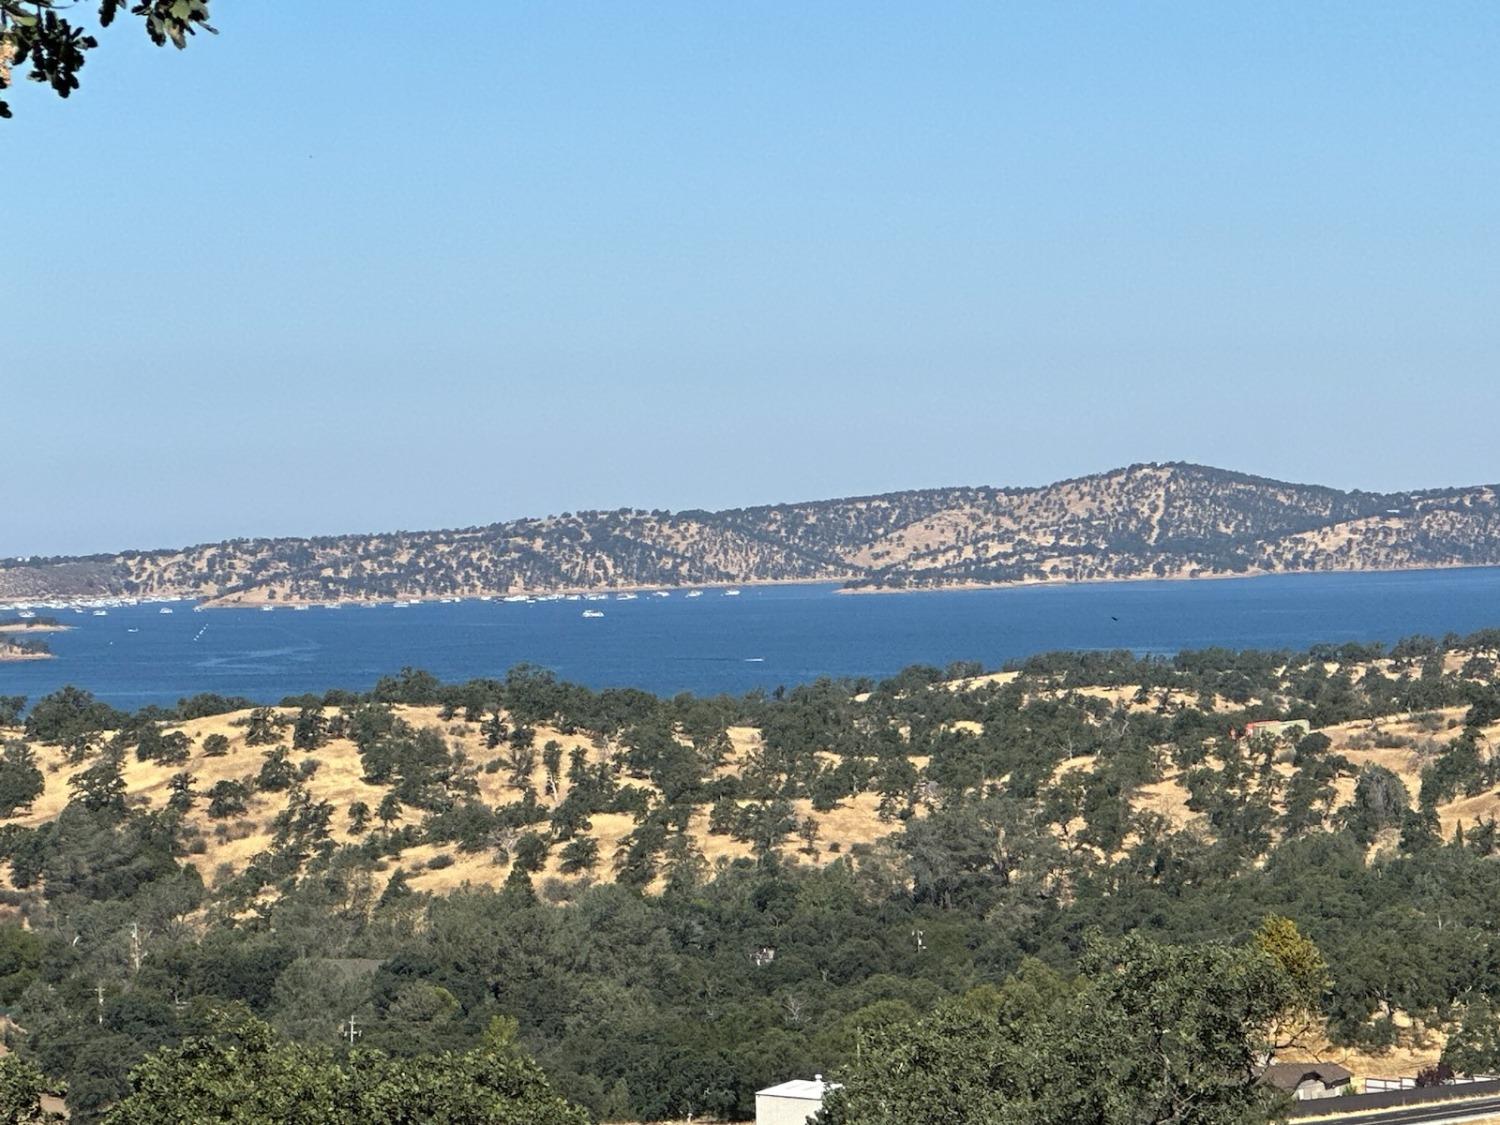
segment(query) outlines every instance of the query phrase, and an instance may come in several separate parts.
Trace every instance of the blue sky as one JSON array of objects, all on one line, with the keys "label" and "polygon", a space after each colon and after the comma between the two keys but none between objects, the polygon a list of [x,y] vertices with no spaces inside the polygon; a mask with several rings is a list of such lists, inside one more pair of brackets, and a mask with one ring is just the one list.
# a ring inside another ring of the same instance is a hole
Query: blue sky
[{"label": "blue sky", "polygon": [[1183,459],[1346,487],[1399,488],[1500,480],[1493,426],[1500,408],[1500,81],[1500,7],[1491,4],[543,3],[214,2],[219,34],[181,53],[151,49],[134,25],[109,30],[68,103],[25,84],[0,132],[7,155],[0,406],[8,421],[0,448],[0,555],[146,547],[236,536],[461,525],[594,506],[715,507],[956,483],[1032,484],[1144,460]]}]

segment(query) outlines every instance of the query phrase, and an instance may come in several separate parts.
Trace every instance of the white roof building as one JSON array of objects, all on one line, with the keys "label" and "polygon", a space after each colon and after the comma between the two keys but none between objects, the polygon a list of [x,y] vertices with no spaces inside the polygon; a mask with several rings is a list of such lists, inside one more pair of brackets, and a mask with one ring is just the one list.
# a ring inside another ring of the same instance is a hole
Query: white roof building
[{"label": "white roof building", "polygon": [[838,1088],[837,1084],[825,1083],[821,1075],[817,1075],[811,1080],[791,1080],[757,1092],[755,1125],[803,1125],[821,1109],[825,1093]]}]

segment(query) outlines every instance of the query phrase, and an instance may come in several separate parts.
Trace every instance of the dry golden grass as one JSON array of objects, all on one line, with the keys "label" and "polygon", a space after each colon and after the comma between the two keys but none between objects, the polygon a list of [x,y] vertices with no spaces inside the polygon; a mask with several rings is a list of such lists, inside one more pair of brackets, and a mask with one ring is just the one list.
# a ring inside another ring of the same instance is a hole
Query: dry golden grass
[{"label": "dry golden grass", "polygon": [[1177,827],[1187,827],[1197,819],[1187,807],[1188,793],[1181,783],[1179,776],[1173,775],[1159,782],[1141,787],[1135,795],[1135,807],[1156,813]]},{"label": "dry golden grass", "polygon": [[[245,746],[243,726],[233,725],[248,713],[195,720],[170,726],[192,737],[194,744],[188,763],[168,766],[126,757],[123,768],[129,802],[140,807],[159,808],[167,804],[170,778],[182,771],[192,773],[197,790],[205,792],[218,781],[253,778],[260,767],[265,748]],[[241,869],[253,855],[269,847],[273,832],[272,821],[285,805],[283,793],[256,793],[249,799],[246,816],[217,822],[206,814],[207,799],[200,799],[185,820],[201,833],[208,849],[202,854],[186,856],[209,884],[222,864]],[[359,757],[351,742],[335,742],[309,754],[293,753],[294,764],[313,757],[320,765],[305,787],[316,799],[329,801],[337,811],[332,824],[334,838],[341,842],[351,840],[344,811],[357,800],[376,806],[386,790],[362,782]],[[42,745],[34,748],[46,780],[46,790],[27,812],[8,821],[32,827],[56,817],[70,797],[69,779],[88,764],[69,765],[60,747]],[[230,752],[220,757],[208,757],[202,750],[203,739],[216,732],[230,738]],[[219,840],[216,830],[222,825],[232,838]]]},{"label": "dry golden grass", "polygon": [[[220,780],[254,778],[266,749],[244,745],[246,712],[173,724],[194,740],[189,762],[169,767],[126,758],[125,777],[131,802],[157,809],[167,801],[170,777],[183,770],[192,774],[201,793]],[[1464,710],[1457,708],[1421,715],[1400,715],[1326,728],[1335,749],[1359,767],[1376,763],[1394,771],[1415,795],[1419,785],[1426,741],[1447,739]],[[201,835],[205,851],[187,857],[211,885],[222,869],[238,870],[271,845],[274,817],[284,808],[284,794],[255,792],[243,817],[212,821],[201,798],[186,820]],[[451,845],[423,845],[406,849],[386,866],[406,870],[415,889],[443,894],[464,886],[499,886],[510,871],[498,848],[470,855]],[[310,753],[292,752],[293,764],[315,758],[320,765],[305,785],[311,795],[334,806],[333,838],[340,843],[356,839],[348,830],[347,808],[359,800],[376,809],[387,790],[362,781],[362,764],[352,742],[338,740]],[[401,707],[397,713],[415,727],[435,727],[470,760],[483,802],[495,806],[517,801],[522,794],[508,765],[508,748],[487,749],[477,725],[440,718],[436,708]],[[819,862],[859,844],[871,844],[894,831],[897,825],[879,818],[877,797],[866,793],[828,812],[816,813],[806,799],[793,803],[799,825],[809,817],[817,824],[814,850],[799,857]],[[37,746],[38,759],[46,775],[47,789],[31,808],[9,822],[33,827],[56,816],[70,797],[68,780],[80,767],[67,764],[59,747]],[[539,749],[554,741],[562,747],[564,764],[577,747],[592,765],[607,759],[616,749],[602,740],[541,727],[536,731],[537,761],[527,781],[547,806],[566,793],[551,792]],[[1140,788],[1133,797],[1137,808],[1155,812],[1176,828],[1195,824],[1179,774],[1170,768],[1160,781]],[[698,808],[688,831],[710,868],[751,856],[749,844],[709,833],[707,808]],[[600,862],[593,877],[608,879],[616,852],[636,826],[628,814],[598,814],[588,832],[598,840]],[[1452,802],[1438,809],[1444,834],[1483,817],[1500,817],[1500,794],[1489,793]],[[1184,692],[1154,693],[1138,703],[1136,688],[1085,688],[1081,692],[1133,710],[1191,705],[1196,699]],[[744,769],[760,747],[760,733],[751,727],[729,729],[730,751],[713,776],[734,776]],[[999,673],[951,683],[955,691],[1014,680],[1015,673]],[[229,738],[230,752],[216,759],[204,755],[201,744],[210,733]],[[558,867],[560,848],[554,848],[536,881],[566,879]],[[1092,769],[1095,760],[1082,755],[1060,765],[1055,776]],[[959,720],[949,728],[976,736],[983,732],[979,722]],[[1355,780],[1343,777],[1337,784],[1339,803],[1351,796]],[[803,843],[795,838],[787,842],[788,855],[797,856]],[[447,866],[429,867],[440,852],[452,860]],[[1499,728],[1486,732],[1491,745],[1500,746]],[[913,755],[913,765],[923,770],[928,759]],[[1292,767],[1283,760],[1276,767],[1285,777]],[[631,778],[628,783],[650,790],[649,782]],[[1375,746],[1399,739],[1410,745]]]},{"label": "dry golden grass", "polygon": [[[128,800],[134,807],[162,808],[168,800],[170,779],[179,772],[190,772],[201,795],[220,780],[251,780],[259,770],[268,747],[245,745],[246,711],[168,725],[194,740],[188,762],[174,766],[140,761],[128,754],[123,765]],[[207,816],[207,798],[202,796],[184,819],[201,837],[205,851],[185,857],[212,887],[221,869],[240,870],[272,844],[275,817],[285,808],[286,793],[253,793],[244,816],[216,820]],[[468,854],[447,843],[412,846],[390,859],[377,880],[377,891],[398,867],[407,874],[412,889],[444,895],[462,887],[499,887],[511,867],[496,848]],[[362,763],[355,745],[347,740],[334,740],[312,752],[291,751],[294,766],[313,758],[319,767],[303,785],[312,797],[333,805],[332,838],[342,844],[360,839],[349,831],[348,808],[361,800],[374,811],[388,790],[362,781]],[[397,713],[416,728],[435,727],[471,761],[481,800],[492,807],[516,801],[523,795],[507,764],[487,772],[486,763],[509,760],[507,747],[488,749],[476,724],[441,720],[436,708],[397,707]],[[810,816],[818,825],[815,857],[825,861],[834,842],[841,850],[888,835],[896,826],[877,817],[875,796],[863,795],[829,812],[816,813],[807,800],[794,802],[798,824]],[[89,764],[69,765],[60,746],[34,746],[47,788],[29,809],[3,822],[32,827],[56,818],[71,797],[70,778]],[[565,778],[557,795],[550,794],[540,749],[554,740],[562,747],[565,773],[570,752],[580,747],[591,765],[605,760],[615,749],[600,741],[543,726],[536,728],[536,763],[527,780],[547,808],[567,794]],[[635,818],[624,813],[593,814],[588,832],[599,843],[599,865],[592,877],[609,879],[615,854],[636,826]],[[690,821],[690,835],[710,866],[752,857],[749,844],[708,832],[708,809],[698,808]],[[715,776],[735,775],[759,743],[759,733],[751,728],[730,729],[731,753]],[[560,871],[560,847],[554,847],[533,882],[569,878]],[[217,758],[203,754],[203,740],[214,733],[229,738],[230,750]],[[450,857],[452,863],[432,869],[431,862],[439,853]],[[395,827],[421,817],[417,810],[407,810]],[[645,779],[628,779],[629,784],[654,791]],[[802,843],[794,837],[785,845],[789,854]],[[0,886],[9,886],[4,873],[0,873]]]},{"label": "dry golden grass", "polygon": [[950,690],[959,691],[971,690],[982,687],[996,685],[1002,686],[1015,681],[1020,674],[1015,671],[1004,671],[972,677],[954,680],[948,684]]},{"label": "dry golden grass", "polygon": [[1397,1045],[1382,1051],[1327,1047],[1316,1056],[1321,1060],[1340,1063],[1361,1079],[1372,1077],[1390,1078],[1413,1077],[1423,1069],[1433,1066],[1438,1062],[1447,1038],[1441,1030],[1432,1029],[1424,1032],[1417,1042]]},{"label": "dry golden grass", "polygon": [[[194,741],[190,761],[177,767],[126,759],[125,777],[131,802],[158,809],[167,801],[169,778],[184,770],[192,774],[201,793],[222,779],[250,779],[259,770],[265,748],[244,745],[244,712],[174,724]],[[1424,760],[1418,748],[1425,739],[1451,737],[1449,723],[1461,720],[1462,708],[1422,715],[1402,715],[1326,728],[1335,748],[1358,766],[1375,763],[1393,770],[1415,794]],[[208,817],[202,799],[186,819],[201,834],[206,851],[187,857],[210,884],[222,868],[238,870],[271,845],[274,818],[284,806],[283,794],[255,793],[244,816],[217,822]],[[407,849],[389,863],[387,870],[405,869],[415,889],[443,894],[463,886],[499,886],[510,870],[495,850],[468,854],[451,845],[424,845]],[[333,836],[340,843],[356,839],[348,830],[347,809],[358,800],[375,809],[387,790],[363,782],[361,761],[353,744],[340,739],[310,753],[293,752],[293,763],[316,758],[319,768],[305,784],[311,796],[334,805]],[[436,709],[403,707],[396,710],[414,727],[435,726],[470,760],[482,800],[493,807],[520,799],[509,765],[486,771],[485,764],[508,761],[506,748],[488,749],[476,724],[441,720]],[[840,851],[879,840],[896,827],[877,815],[878,798],[866,793],[828,812],[816,813],[806,799],[794,803],[798,823],[811,818],[818,826],[811,860],[826,860],[834,843]],[[36,752],[47,779],[47,790],[28,811],[9,822],[33,827],[58,815],[70,795],[68,780],[80,767],[67,764],[59,747],[39,746]],[[1197,819],[1186,806],[1187,793],[1175,771],[1169,770],[1162,780],[1137,790],[1135,805],[1159,814],[1175,827],[1190,827]],[[710,866],[751,857],[749,844],[707,832],[707,809],[699,808],[690,821],[690,836]],[[600,862],[596,877],[607,878],[615,854],[636,824],[627,814],[594,815],[590,833],[598,839]],[[1445,836],[1459,824],[1500,815],[1500,793],[1459,799],[1439,810]],[[591,764],[601,762],[615,750],[601,740],[562,733],[544,725],[535,734],[538,749],[555,740],[563,749],[564,762],[579,747]],[[713,776],[732,776],[740,772],[759,748],[760,732],[745,726],[728,731],[731,750]],[[1137,703],[1133,687],[1083,689],[1084,693],[1135,709],[1194,703],[1186,693],[1152,694],[1148,702]],[[564,795],[551,793],[539,752],[528,782],[547,805]],[[228,737],[230,752],[215,759],[202,754],[202,742],[211,733]],[[954,682],[955,689],[1013,680],[1013,672]],[[1093,768],[1094,759],[1080,756],[1061,764],[1055,776]],[[537,880],[560,879],[558,848],[554,848]],[[949,727],[975,736],[983,732],[980,723],[960,719]],[[1348,800],[1355,782],[1348,777],[1338,781],[1338,801]],[[1376,740],[1406,739],[1412,746],[1376,747],[1368,744]],[[428,867],[439,852],[452,858],[449,866]],[[912,764],[922,770],[927,759],[914,755]],[[633,778],[629,783],[650,790],[649,782]],[[1277,771],[1289,775],[1291,766],[1281,761]],[[1500,745],[1500,729],[1486,732]]]},{"label": "dry golden grass", "polygon": [[[220,780],[254,778],[266,749],[245,745],[245,712],[173,724],[194,740],[190,758],[184,765],[165,766],[127,758],[124,769],[130,802],[157,809],[166,804],[171,776],[185,770],[193,775],[200,794]],[[1454,708],[1425,714],[1398,715],[1325,728],[1334,748],[1359,767],[1376,763],[1398,774],[1415,797],[1431,742],[1451,739],[1465,711]],[[206,815],[206,799],[200,799],[186,819],[203,841],[203,853],[186,857],[212,886],[221,871],[238,871],[272,844],[273,820],[285,805],[284,793],[254,793],[244,816],[217,822]],[[453,844],[425,844],[407,848],[385,864],[376,889],[398,868],[406,872],[414,889],[441,895],[466,887],[499,887],[510,872],[500,847],[467,854]],[[816,812],[805,798],[792,803],[798,825],[811,818],[817,828],[811,850],[795,835],[784,844],[785,856],[798,862],[821,863],[856,846],[873,844],[900,827],[878,816],[879,797],[866,793],[825,812]],[[387,790],[363,782],[360,757],[351,741],[337,740],[311,753],[291,752],[293,764],[316,758],[320,766],[305,785],[312,797],[333,805],[332,834],[337,843],[351,842],[347,809],[359,800],[375,810]],[[469,759],[482,800],[491,807],[511,803],[523,795],[508,765],[508,748],[487,749],[477,725],[440,718],[436,708],[401,707],[395,710],[414,727],[435,727]],[[616,853],[637,825],[631,815],[594,814],[588,833],[599,841],[599,866],[588,876],[569,878],[559,870],[561,847],[554,847],[533,882],[554,898],[567,898],[592,881],[611,879]],[[1320,1056],[1343,1062],[1358,1073],[1408,1073],[1435,1060],[1442,1043],[1436,1032],[1423,1037],[1414,1033],[1413,1044],[1376,1057],[1328,1050]],[[59,747],[36,746],[47,789],[31,808],[8,822],[32,827],[56,816],[70,798],[68,779],[83,766],[68,765]],[[576,747],[592,765],[608,759],[617,749],[603,740],[542,727],[536,729],[536,764],[527,780],[545,807],[566,793],[552,793],[541,759],[541,748],[554,741],[562,747],[564,767]],[[1169,768],[1162,779],[1135,791],[1134,807],[1158,814],[1177,829],[1196,825],[1179,772]],[[708,808],[698,807],[689,821],[689,835],[710,870],[752,856],[748,843],[708,832]],[[1451,801],[1438,810],[1444,836],[1480,818],[1500,817],[1500,792]],[[1083,693],[1134,709],[1196,704],[1186,692],[1152,693],[1146,702],[1136,702],[1134,687],[1084,689]],[[733,776],[745,768],[760,747],[760,733],[751,727],[729,729],[730,751],[713,776]],[[949,684],[956,691],[1015,680],[1015,673],[999,673]],[[230,752],[216,759],[204,755],[201,744],[210,733],[228,737]],[[1081,755],[1058,766],[1055,777],[1093,768],[1095,759]],[[1339,804],[1350,799],[1355,780],[1343,777],[1336,785]],[[980,723],[963,719],[949,725],[952,730],[979,736]],[[1500,749],[1500,726],[1484,732],[1489,746]],[[1284,753],[1275,768],[1285,777],[1292,771]],[[913,755],[913,766],[924,769],[928,760]],[[652,789],[644,779],[627,779],[629,784]],[[431,866],[440,853],[447,865]]]},{"label": "dry golden grass", "polygon": [[[193,738],[191,757],[184,765],[165,766],[127,758],[124,770],[130,802],[157,809],[166,803],[173,774],[191,772],[201,793],[221,779],[251,779],[259,769],[266,748],[245,745],[245,712],[171,725]],[[1452,738],[1465,710],[1456,708],[1422,714],[1405,714],[1325,728],[1335,750],[1360,767],[1374,763],[1395,771],[1415,797],[1432,745]],[[271,845],[274,817],[284,808],[285,794],[256,793],[243,817],[214,822],[202,798],[186,818],[205,843],[203,854],[187,856],[211,885],[220,869],[238,870]],[[414,889],[441,895],[466,887],[499,887],[510,871],[498,848],[467,854],[452,844],[423,844],[406,849],[385,864],[376,889],[398,868],[406,872]],[[788,859],[819,864],[860,844],[873,844],[899,828],[878,815],[879,797],[864,793],[827,812],[815,812],[807,799],[792,802],[798,824],[810,818],[817,827],[811,851],[794,835],[783,848]],[[314,798],[334,805],[333,836],[337,842],[351,842],[346,809],[359,800],[376,809],[387,790],[363,782],[360,757],[351,741],[338,740],[310,753],[292,752],[294,765],[313,757],[320,765],[305,786]],[[482,801],[494,807],[518,800],[522,793],[508,765],[508,748],[487,749],[477,725],[441,719],[435,708],[400,707],[396,712],[414,727],[436,727],[471,763]],[[1307,1044],[1305,1054],[1347,1065],[1357,1075],[1409,1075],[1437,1060],[1444,1042],[1441,1030],[1409,1027],[1400,1046],[1378,1054],[1334,1048],[1324,1041]],[[569,878],[559,870],[560,847],[554,847],[533,883],[553,900],[569,899],[590,882],[610,879],[616,852],[637,825],[632,815],[594,814],[589,833],[599,841],[599,866],[591,875]],[[58,815],[70,796],[68,780],[81,767],[67,764],[59,747],[36,746],[48,787],[32,807],[8,822],[32,827]],[[608,759],[617,749],[601,739],[569,734],[544,726],[536,730],[536,765],[527,780],[546,806],[563,796],[551,792],[541,758],[542,747],[555,740],[563,749],[564,771],[571,751],[579,747],[591,765]],[[1176,828],[1192,827],[1198,819],[1187,807],[1187,793],[1178,772],[1169,768],[1162,780],[1136,790],[1134,807],[1157,813]],[[710,870],[752,856],[749,844],[708,832],[708,808],[698,807],[689,821],[689,834]],[[1450,802],[1439,810],[1444,835],[1481,817],[1500,817],[1500,792]],[[729,729],[730,751],[714,776],[732,776],[745,768],[760,747],[760,732],[745,726]],[[1132,708],[1196,704],[1196,699],[1178,691],[1137,704],[1134,688],[1086,689],[1084,693]],[[210,733],[229,738],[230,752],[216,759],[204,755],[201,744]],[[1014,673],[1003,673],[950,684],[956,690],[1013,681]],[[1081,755],[1058,766],[1055,777],[1094,768],[1094,758]],[[976,721],[960,720],[949,728],[978,736],[984,729]],[[1347,777],[1337,783],[1339,803],[1348,800],[1355,782]],[[1499,725],[1484,732],[1486,744],[1500,752]],[[1275,767],[1284,777],[1292,771],[1285,753]],[[629,784],[652,789],[644,779],[627,779]],[[449,857],[446,865],[430,866],[439,854]],[[921,770],[928,760],[913,755],[912,762]]]}]

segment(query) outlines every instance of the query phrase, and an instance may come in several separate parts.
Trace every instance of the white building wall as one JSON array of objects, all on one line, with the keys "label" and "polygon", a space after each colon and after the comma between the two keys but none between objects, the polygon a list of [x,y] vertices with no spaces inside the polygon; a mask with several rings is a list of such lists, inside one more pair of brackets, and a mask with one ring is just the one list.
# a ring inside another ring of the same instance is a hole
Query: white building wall
[{"label": "white building wall", "polygon": [[1348,1083],[1331,1087],[1327,1086],[1322,1081],[1310,1080],[1300,1084],[1294,1092],[1294,1099],[1299,1100],[1311,1100],[1341,1096]]},{"label": "white building wall", "polygon": [[756,1125],[803,1125],[821,1109],[822,1099],[787,1097],[763,1094],[756,1094]]}]

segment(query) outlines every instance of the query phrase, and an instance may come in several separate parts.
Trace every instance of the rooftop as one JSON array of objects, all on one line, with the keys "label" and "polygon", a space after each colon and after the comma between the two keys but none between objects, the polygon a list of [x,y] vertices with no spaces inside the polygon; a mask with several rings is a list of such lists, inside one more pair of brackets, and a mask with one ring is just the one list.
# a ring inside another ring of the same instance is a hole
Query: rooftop
[{"label": "rooftop", "polygon": [[1339,1085],[1350,1080],[1353,1074],[1342,1065],[1334,1063],[1305,1061],[1276,1063],[1266,1067],[1259,1076],[1261,1081],[1276,1088],[1289,1091],[1294,1090],[1306,1080],[1315,1079],[1327,1086]]},{"label": "rooftop", "polygon": [[795,1079],[758,1091],[757,1096],[765,1096],[815,1100],[820,1100],[828,1090],[839,1088],[837,1083],[825,1083],[820,1074],[811,1080]]}]

